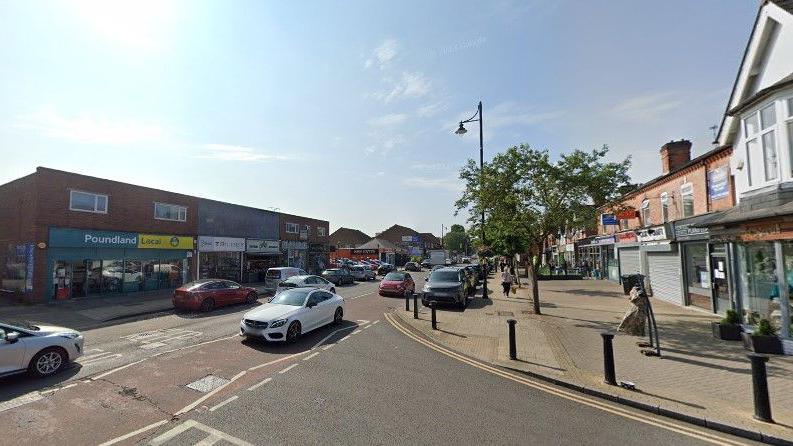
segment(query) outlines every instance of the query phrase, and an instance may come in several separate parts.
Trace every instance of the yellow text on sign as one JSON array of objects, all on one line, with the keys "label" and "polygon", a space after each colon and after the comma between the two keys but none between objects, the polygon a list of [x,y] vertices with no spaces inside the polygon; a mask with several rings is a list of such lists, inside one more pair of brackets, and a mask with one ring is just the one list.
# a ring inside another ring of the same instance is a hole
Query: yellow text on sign
[{"label": "yellow text on sign", "polygon": [[159,235],[139,234],[138,241],[138,248],[165,249],[193,249],[194,246],[192,237],[165,235]]}]

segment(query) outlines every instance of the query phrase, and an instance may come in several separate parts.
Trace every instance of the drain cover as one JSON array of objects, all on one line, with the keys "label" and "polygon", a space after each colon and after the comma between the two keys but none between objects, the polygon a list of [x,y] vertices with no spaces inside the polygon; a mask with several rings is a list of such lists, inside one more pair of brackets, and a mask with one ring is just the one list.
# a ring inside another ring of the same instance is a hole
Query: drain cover
[{"label": "drain cover", "polygon": [[215,389],[230,382],[230,381],[224,378],[212,375],[208,375],[203,378],[186,385],[186,387],[190,388],[203,393],[206,393]]},{"label": "drain cover", "polygon": [[497,312],[499,316],[507,316],[511,317],[514,316],[513,312],[507,311],[499,311]]}]

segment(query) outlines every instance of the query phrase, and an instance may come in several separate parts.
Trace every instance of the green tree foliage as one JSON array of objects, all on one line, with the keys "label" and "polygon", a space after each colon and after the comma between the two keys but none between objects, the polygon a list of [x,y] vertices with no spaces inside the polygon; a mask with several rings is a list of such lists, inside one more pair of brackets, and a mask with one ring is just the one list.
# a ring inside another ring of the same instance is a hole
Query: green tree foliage
[{"label": "green tree foliage", "polygon": [[460,253],[465,251],[470,242],[463,226],[458,224],[451,225],[450,231],[443,236],[443,245],[445,249]]}]

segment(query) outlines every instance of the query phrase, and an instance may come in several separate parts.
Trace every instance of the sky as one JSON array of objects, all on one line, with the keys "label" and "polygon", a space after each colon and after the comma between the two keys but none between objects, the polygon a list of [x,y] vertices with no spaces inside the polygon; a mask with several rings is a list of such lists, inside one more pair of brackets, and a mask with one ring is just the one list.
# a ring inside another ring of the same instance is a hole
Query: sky
[{"label": "sky", "polygon": [[302,2],[248,1],[50,1],[2,0],[0,8],[0,185],[43,166],[234,203],[329,220],[332,231],[339,227],[357,228],[372,235],[396,223],[439,235],[442,224],[464,223],[468,214],[453,215],[462,185],[457,174],[468,158],[478,159],[478,134],[474,125],[464,137],[453,134],[459,120],[470,117],[483,100],[485,159],[522,142],[557,155],[577,149],[589,150],[607,144],[613,161],[632,156],[634,181],[642,182],[661,174],[659,148],[669,140],[691,139],[694,157],[712,148],[712,126],[720,122],[759,3],[751,0],[432,1],[306,1]]}]

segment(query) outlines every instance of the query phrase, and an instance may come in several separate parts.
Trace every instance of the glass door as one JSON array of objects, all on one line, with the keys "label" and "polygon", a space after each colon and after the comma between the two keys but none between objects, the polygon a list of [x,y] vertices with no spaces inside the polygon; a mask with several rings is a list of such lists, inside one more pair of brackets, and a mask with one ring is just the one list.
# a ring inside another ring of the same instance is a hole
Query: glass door
[{"label": "glass door", "polygon": [[712,275],[713,290],[714,302],[716,307],[715,312],[719,314],[725,314],[727,310],[731,308],[731,303],[729,283],[730,283],[729,270],[727,259],[726,248],[725,244],[715,244],[711,246],[710,260]]}]

